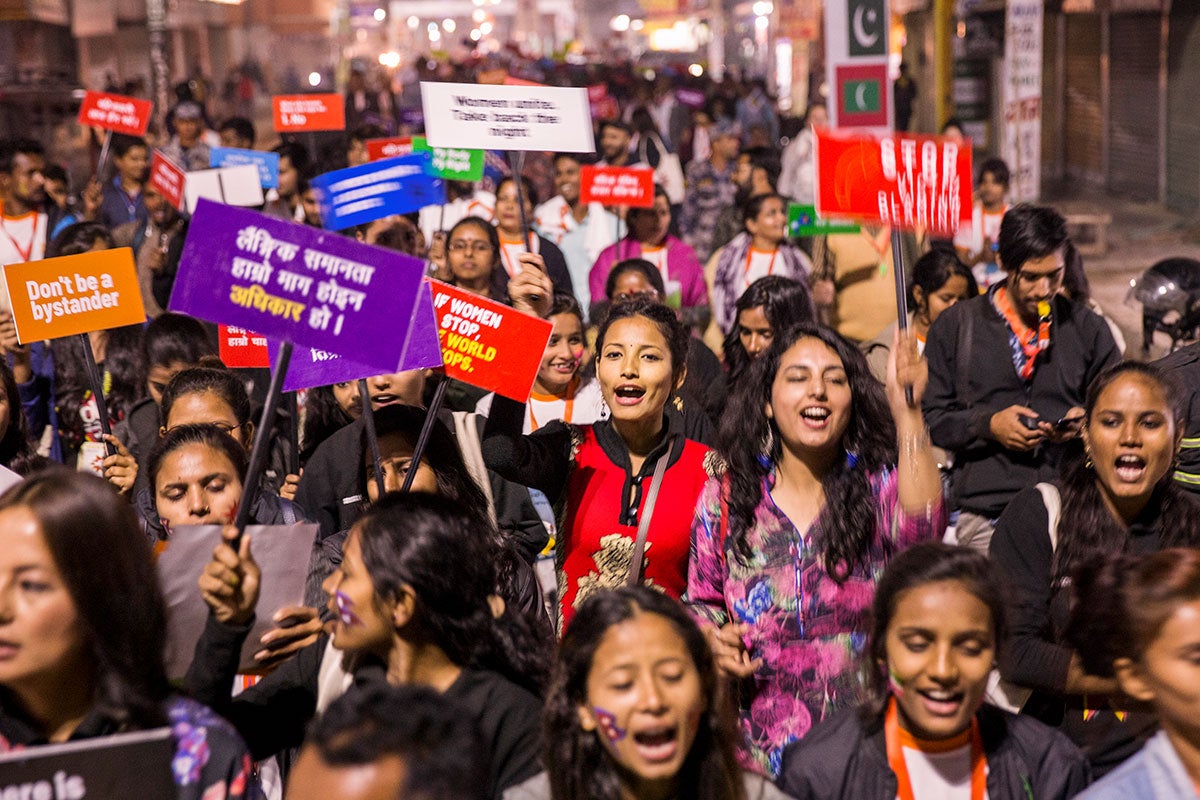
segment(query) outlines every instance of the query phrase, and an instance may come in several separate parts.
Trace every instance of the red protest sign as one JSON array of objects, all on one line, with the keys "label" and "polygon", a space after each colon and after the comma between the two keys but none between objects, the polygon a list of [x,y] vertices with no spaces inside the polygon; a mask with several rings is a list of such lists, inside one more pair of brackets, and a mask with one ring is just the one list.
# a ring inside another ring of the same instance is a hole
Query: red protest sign
[{"label": "red protest sign", "polygon": [[551,323],[439,281],[430,281],[439,338],[441,343],[444,367],[448,376],[521,402],[527,401],[552,329]]},{"label": "red protest sign", "polygon": [[393,137],[369,140],[364,143],[370,161],[374,161],[406,155],[413,152],[412,137]]},{"label": "red protest sign", "polygon": [[323,94],[273,96],[274,131],[279,132],[322,131],[343,130],[345,126],[344,100],[340,94]]},{"label": "red protest sign", "polygon": [[153,104],[149,101],[115,94],[87,91],[81,104],[78,120],[82,125],[90,126],[134,136],[144,136],[151,117]]},{"label": "red protest sign", "polygon": [[652,207],[654,200],[654,172],[648,168],[627,168],[586,165],[581,168],[581,181],[580,198],[583,203],[597,202],[606,205],[622,205],[634,207]]},{"label": "red protest sign", "polygon": [[177,210],[183,210],[186,175],[185,171],[162,154],[160,150],[154,149],[149,179],[150,184]]},{"label": "red protest sign", "polygon": [[219,355],[222,362],[229,368],[269,368],[271,365],[266,337],[260,335],[239,327],[218,325]]},{"label": "red protest sign", "polygon": [[923,228],[936,233],[953,233],[962,222],[970,220],[972,211],[972,182],[971,149],[969,141],[960,145],[940,137],[899,134],[880,137],[818,130],[816,141],[816,209],[821,217],[850,218],[883,223],[903,229]]}]

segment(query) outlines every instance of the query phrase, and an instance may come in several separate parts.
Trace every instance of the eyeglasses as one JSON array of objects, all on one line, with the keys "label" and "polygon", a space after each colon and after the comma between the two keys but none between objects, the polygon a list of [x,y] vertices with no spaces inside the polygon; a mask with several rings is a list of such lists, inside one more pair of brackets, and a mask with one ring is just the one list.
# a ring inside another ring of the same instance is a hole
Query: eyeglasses
[{"label": "eyeglasses", "polygon": [[[243,428],[249,422],[245,422],[234,425],[222,422],[202,423],[218,429],[227,435],[231,435],[233,431]],[[182,426],[173,426],[169,428],[164,427],[160,428],[160,437],[164,436],[174,430]],[[191,425],[196,423],[187,423]]]},{"label": "eyeglasses", "polygon": [[448,248],[450,252],[463,252],[486,253],[490,252],[494,249],[489,242],[480,240],[473,241],[455,240],[449,243]]},{"label": "eyeglasses", "polygon": [[625,302],[637,299],[644,298],[656,302],[660,300],[660,293],[655,289],[651,288],[644,291],[636,292],[623,292],[615,294],[612,298],[614,302]]}]

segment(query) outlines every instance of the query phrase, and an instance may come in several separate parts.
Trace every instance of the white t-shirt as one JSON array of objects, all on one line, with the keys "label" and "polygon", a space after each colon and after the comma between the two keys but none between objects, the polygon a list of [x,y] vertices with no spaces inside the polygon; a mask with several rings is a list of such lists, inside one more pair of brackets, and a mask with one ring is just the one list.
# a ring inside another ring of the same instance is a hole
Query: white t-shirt
[{"label": "white t-shirt", "polygon": [[[0,211],[0,266],[44,259],[47,235],[48,219],[45,213],[32,211],[17,217],[6,216]],[[5,310],[12,308],[6,287],[0,281],[0,309]]]},{"label": "white t-shirt", "polygon": [[749,252],[748,263],[744,262],[740,265],[742,274],[739,284],[739,296],[754,282],[759,279],[773,274],[774,269],[781,265],[778,249],[771,251],[761,251],[752,247]]},{"label": "white t-shirt", "polygon": [[[971,800],[971,780],[972,776],[971,745],[968,741],[963,746],[942,752],[931,752],[905,746],[902,749],[914,798],[921,800]],[[984,800],[988,797],[985,790]]]},{"label": "white t-shirt", "polygon": [[[532,393],[526,404],[523,433],[528,434],[533,432],[555,420],[562,420],[568,423],[580,425],[591,424],[607,416],[598,382],[593,378],[577,387],[571,404],[570,415],[567,415],[567,399],[557,396]],[[493,401],[494,394],[488,394],[477,403],[476,412],[487,417]]]}]

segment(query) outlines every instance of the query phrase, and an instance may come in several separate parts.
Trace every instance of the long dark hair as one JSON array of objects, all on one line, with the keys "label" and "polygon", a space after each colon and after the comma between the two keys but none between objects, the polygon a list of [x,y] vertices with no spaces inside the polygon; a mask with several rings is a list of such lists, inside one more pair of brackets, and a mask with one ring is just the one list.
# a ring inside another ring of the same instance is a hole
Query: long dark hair
[{"label": "long dark hair", "polygon": [[[1095,556],[1125,552],[1129,546],[1129,535],[1124,525],[1112,515],[1102,497],[1096,474],[1082,457],[1076,456],[1063,470],[1061,481],[1062,510],[1058,525],[1053,575],[1058,584],[1076,574]],[[1173,480],[1172,472],[1169,468],[1153,489],[1160,505],[1159,524],[1160,548],[1200,546],[1200,518],[1194,501]],[[1141,376],[1163,389],[1178,431],[1183,428],[1185,415],[1180,389],[1170,375],[1153,365],[1136,362],[1122,362],[1101,373],[1088,388],[1084,424],[1090,426],[1094,409],[1101,393],[1119,378],[1129,374]]]},{"label": "long dark hair", "polygon": [[153,556],[130,504],[116,494],[108,483],[92,475],[57,467],[40,472],[0,496],[0,510],[23,506],[36,518],[48,548],[74,604],[94,672],[94,708],[123,728],[148,728],[168,724],[161,704],[170,692],[163,660],[167,614],[153,565]]},{"label": "long dark hair", "polygon": [[947,249],[931,249],[915,262],[907,290],[909,307],[917,311],[922,304],[917,301],[914,290],[918,286],[922,291],[926,308],[929,297],[937,292],[954,276],[961,276],[967,281],[967,299],[976,296],[979,292],[977,283],[971,270],[960,260],[955,252]]},{"label": "long dark hair", "polygon": [[183,314],[164,312],[147,324],[142,341],[144,365],[146,369],[157,366],[167,367],[175,363],[198,366],[204,359],[217,357],[217,350],[210,341],[203,325],[199,320]]},{"label": "long dark hair", "polygon": [[315,451],[319,445],[339,430],[353,421],[349,414],[338,403],[332,385],[313,387],[308,391],[305,403],[304,425],[302,435],[303,447],[300,453],[300,459],[302,466]]},{"label": "long dark hair", "polygon": [[939,542],[928,542],[915,545],[896,555],[889,563],[878,582],[873,602],[872,625],[866,657],[863,666],[867,685],[874,701],[870,706],[870,714],[881,712],[888,693],[886,668],[887,656],[886,644],[887,632],[901,595],[909,590],[932,583],[956,581],[988,608],[992,621],[995,651],[997,656],[1007,637],[1007,627],[1004,597],[1000,579],[986,555],[969,548],[954,546]]},{"label": "long dark hair", "polygon": [[726,701],[707,642],[691,616],[678,602],[646,587],[640,586],[593,592],[567,625],[558,653],[543,714],[544,757],[549,779],[551,800],[618,800],[622,797],[619,770],[595,734],[580,728],[578,707],[587,703],[587,682],[598,647],[609,630],[641,613],[653,614],[666,619],[682,639],[699,675],[706,706],[695,741],[678,775],[680,800],[744,800],[745,793],[733,748],[737,738],[730,707]]},{"label": "long dark hair", "polygon": [[248,467],[246,449],[223,430],[213,424],[187,424],[176,426],[170,430],[155,443],[148,460],[149,485],[153,496],[157,498],[157,478],[166,457],[176,450],[189,445],[196,444],[206,446],[223,454],[229,460],[241,482],[245,481]]},{"label": "long dark hair", "polygon": [[672,361],[672,374],[677,379],[685,370],[690,344],[690,335],[688,329],[678,318],[674,311],[661,303],[644,297],[640,297],[611,304],[599,325],[595,346],[597,359],[601,358],[607,334],[614,323],[620,320],[635,317],[643,317],[658,329],[666,341]]},{"label": "long dark hair", "polygon": [[163,393],[161,409],[161,419],[165,427],[172,407],[179,398],[189,394],[200,394],[211,392],[220,397],[230,408],[240,427],[251,423],[251,403],[245,386],[231,370],[221,368],[203,367],[194,367],[182,371],[173,378]]},{"label": "long dark hair", "polygon": [[[106,331],[105,359],[103,365],[103,373],[107,384],[105,398],[110,423],[121,421],[145,393],[145,369],[141,359],[143,326],[136,324]],[[59,431],[65,446],[72,451],[78,451],[85,440],[85,427],[80,411],[92,387],[86,365],[83,343],[79,337],[52,339],[51,346],[55,377],[55,400],[58,416]]]},{"label": "long dark hair", "polygon": [[773,332],[778,334],[797,324],[815,324],[811,297],[807,289],[796,280],[780,275],[769,275],[754,281],[737,300],[733,327],[725,339],[723,349],[725,361],[731,380],[739,378],[752,361],[743,346],[738,332],[737,319],[742,312],[755,308],[761,308]]},{"label": "long dark hair", "polygon": [[[816,548],[823,554],[826,570],[839,584],[845,581],[864,557],[875,532],[876,520],[869,475],[896,464],[896,429],[885,399],[883,387],[874,379],[860,350],[831,329],[799,324],[777,336],[766,353],[752,364],[745,380],[733,394],[719,431],[718,448],[730,467],[729,538],[737,552],[748,559],[752,553],[746,536],[755,524],[755,512],[762,499],[762,480],[774,469],[782,450],[782,441],[774,422],[766,417],[765,410],[783,354],[802,338],[816,338],[839,356],[848,377],[851,394],[850,418],[841,443],[842,449],[854,458],[838,458],[834,467],[822,478],[825,502],[817,522]],[[769,453],[762,453],[763,442],[774,441]]]},{"label": "long dark hair", "polygon": [[453,500],[437,495],[410,492],[385,494],[364,515],[358,524],[363,561],[379,599],[395,600],[405,584],[413,589],[417,604],[416,621],[423,635],[429,637],[455,665],[493,671],[538,695],[546,673],[530,674],[528,655],[520,652],[529,642],[512,639],[512,627],[495,620],[488,600],[497,587],[496,555],[498,548],[492,537],[481,535],[476,517]]},{"label": "long dark hair", "polygon": [[3,436],[0,440],[0,464],[10,468],[14,462],[33,453],[33,446],[29,436],[29,427],[13,372],[5,360],[0,359],[0,383],[3,387],[4,399],[8,407],[8,424]]},{"label": "long dark hair", "polygon": [[[473,225],[483,231],[492,248],[492,258],[491,277],[489,287],[490,298],[498,302],[508,302],[508,296],[507,289],[508,277],[502,265],[501,245],[496,227],[488,221],[478,216],[468,216],[458,221],[450,230],[446,237],[447,255],[449,261],[449,245],[458,229],[467,225]],[[452,276],[449,282],[457,286],[456,279]]]},{"label": "long dark hair", "polygon": [[1141,556],[1126,554],[1097,556],[1078,572],[1073,587],[1074,600],[1071,620],[1067,630],[1067,639],[1079,655],[1088,674],[1106,677],[1114,675],[1113,662],[1124,657],[1139,662],[1178,606],[1200,600],[1200,551],[1192,548],[1172,548]]}]

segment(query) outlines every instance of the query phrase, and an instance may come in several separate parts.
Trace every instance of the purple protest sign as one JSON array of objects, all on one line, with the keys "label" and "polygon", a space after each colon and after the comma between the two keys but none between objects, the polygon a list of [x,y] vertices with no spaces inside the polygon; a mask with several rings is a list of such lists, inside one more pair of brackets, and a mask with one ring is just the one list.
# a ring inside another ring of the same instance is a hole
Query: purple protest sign
[{"label": "purple protest sign", "polygon": [[[356,380],[382,374],[381,370],[327,351],[309,348],[297,348],[292,356],[282,390],[288,391]],[[443,362],[430,291],[427,281],[419,295],[411,330],[409,345],[398,371],[441,367]],[[270,340],[268,346],[273,363],[280,345]]]},{"label": "purple protest sign", "polygon": [[168,309],[215,322],[250,329],[271,339],[335,353],[348,353],[377,373],[393,372],[404,359],[418,298],[422,291],[424,263],[407,255],[362,244],[346,237],[202,199],[192,218]]}]

